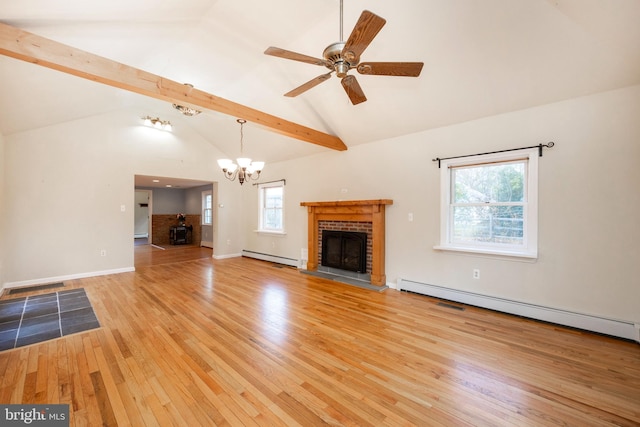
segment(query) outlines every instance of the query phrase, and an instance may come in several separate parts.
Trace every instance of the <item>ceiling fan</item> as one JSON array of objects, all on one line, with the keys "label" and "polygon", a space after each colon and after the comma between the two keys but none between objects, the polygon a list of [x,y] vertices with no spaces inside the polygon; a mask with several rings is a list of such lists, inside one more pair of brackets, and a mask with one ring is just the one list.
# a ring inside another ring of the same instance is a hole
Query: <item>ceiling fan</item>
[{"label": "ceiling fan", "polygon": [[398,76],[419,77],[423,66],[423,62],[360,62],[360,56],[385,24],[386,20],[364,9],[346,43],[343,37],[343,1],[340,0],[340,41],[330,45],[323,51],[323,59],[317,58],[271,46],[265,50],[264,54],[326,67],[330,72],[319,76],[286,93],[285,96],[295,97],[329,79],[334,71],[341,80],[341,83],[353,105],[366,101],[367,99],[355,76],[349,75],[348,71],[355,68],[360,74],[369,75]]}]

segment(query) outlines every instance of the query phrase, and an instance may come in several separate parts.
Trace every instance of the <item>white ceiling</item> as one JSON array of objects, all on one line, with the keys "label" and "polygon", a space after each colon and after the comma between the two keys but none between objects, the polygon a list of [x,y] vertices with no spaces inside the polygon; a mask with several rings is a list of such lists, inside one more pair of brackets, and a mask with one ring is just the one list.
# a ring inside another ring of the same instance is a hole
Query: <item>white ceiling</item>
[{"label": "white ceiling", "polygon": [[[363,61],[423,61],[425,65],[419,78],[356,75],[369,101],[353,107],[335,75],[326,82],[293,99],[281,95],[324,72],[325,68],[263,55],[269,45],[320,58],[325,47],[339,39],[339,0],[111,0],[105,3],[82,0],[0,0],[0,21],[28,31],[180,82],[193,84],[197,89],[339,137],[350,146],[640,83],[640,0],[344,0],[344,33],[346,39],[364,8],[386,19],[387,23],[361,57]],[[239,155],[239,129],[235,118],[208,111],[196,117],[183,117],[169,104],[0,55],[0,130],[4,135],[122,109],[141,116],[148,114],[171,120],[174,126],[189,126],[230,157]],[[245,152],[252,157],[270,162],[312,154],[328,149],[288,138],[248,123],[245,127]]]}]

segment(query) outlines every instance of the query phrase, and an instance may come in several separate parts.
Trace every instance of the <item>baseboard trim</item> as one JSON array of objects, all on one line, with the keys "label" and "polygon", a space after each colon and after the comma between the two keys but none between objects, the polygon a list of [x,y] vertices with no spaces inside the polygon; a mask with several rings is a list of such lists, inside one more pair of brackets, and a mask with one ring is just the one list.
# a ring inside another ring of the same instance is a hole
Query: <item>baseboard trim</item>
[{"label": "baseboard trim", "polygon": [[279,256],[252,251],[246,250],[242,250],[242,256],[276,263],[281,264],[288,265],[294,267],[299,268],[300,265],[300,261],[296,259]]},{"label": "baseboard trim", "polygon": [[543,306],[480,294],[412,281],[404,279],[398,279],[397,289],[419,293],[425,295],[494,310],[502,312],[562,325],[636,341],[640,343],[640,330],[637,324],[631,321],[613,319]]},{"label": "baseboard trim", "polygon": [[86,278],[113,274],[117,274],[136,271],[134,267],[125,267],[125,268],[106,270],[82,273],[67,275],[56,276],[12,282],[5,283],[0,290],[0,296],[5,290],[15,288],[22,288],[32,286],[37,286],[46,283],[62,282],[66,280],[70,280]]},{"label": "baseboard trim", "polygon": [[201,247],[213,248],[213,242],[211,241],[201,241],[200,244]]}]

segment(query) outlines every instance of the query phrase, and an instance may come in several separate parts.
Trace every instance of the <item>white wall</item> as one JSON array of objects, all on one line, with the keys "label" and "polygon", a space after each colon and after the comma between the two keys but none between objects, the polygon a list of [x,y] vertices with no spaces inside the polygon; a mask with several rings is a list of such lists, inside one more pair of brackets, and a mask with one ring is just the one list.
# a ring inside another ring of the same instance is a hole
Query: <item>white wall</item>
[{"label": "white wall", "polygon": [[[220,178],[214,161],[223,154],[187,127],[174,127],[173,133],[159,131],[141,125],[138,111],[123,111],[15,134],[5,137],[5,159],[6,175],[3,205],[7,208],[2,224],[10,224],[1,240],[11,243],[2,260],[5,267],[3,284],[9,286],[36,283],[53,278],[88,275],[133,269],[134,193],[134,175],[154,175],[210,181]],[[236,235],[225,238],[225,245],[214,240],[214,251],[220,254],[240,252],[238,221],[233,215],[220,215],[220,228]],[[221,183],[217,188],[232,209],[237,207],[240,198],[231,183]],[[103,249],[107,251],[107,256],[100,256]],[[227,239],[233,240],[231,245],[226,244]]]},{"label": "white wall", "polygon": [[[13,285],[56,277],[116,271],[133,267],[133,227],[134,175],[155,175],[215,181],[214,254],[219,257],[236,254],[245,249],[298,259],[306,243],[306,209],[298,205],[302,201],[390,198],[395,202],[387,210],[387,279],[393,284],[400,278],[584,313],[640,323],[640,286],[640,229],[637,218],[640,207],[640,87],[637,86],[354,147],[345,152],[328,152],[295,161],[267,164],[261,181],[286,178],[286,236],[276,237],[257,234],[257,189],[221,179],[213,160],[223,155],[188,129],[176,128],[172,134],[140,126],[137,112],[120,112],[6,136],[4,142],[4,193],[0,197],[5,212],[0,225],[5,227],[2,242],[12,242],[2,258],[4,284]],[[440,252],[433,249],[439,240],[439,172],[433,158],[533,145],[550,141],[557,143],[540,161],[540,189],[539,258],[532,262]],[[481,280],[471,279],[474,267],[481,270]],[[100,249],[107,249],[107,257],[100,257]],[[415,221],[406,218],[411,211]]]},{"label": "white wall", "polygon": [[[609,92],[354,147],[345,152],[330,152],[299,160],[266,165],[262,181],[286,178],[286,236],[278,238],[248,231],[245,249],[299,259],[300,249],[306,247],[307,214],[300,201],[393,198],[394,204],[387,209],[386,279],[393,284],[400,278],[581,313],[640,323],[640,228],[638,220],[640,207],[640,86]],[[539,167],[539,258],[533,261],[443,252],[432,249],[439,241],[439,170],[433,158],[444,157],[534,145],[555,141],[556,147],[545,151]],[[245,230],[256,230],[257,219],[257,190],[244,193],[246,209]],[[481,269],[481,279],[473,280],[472,270]],[[408,213],[413,213],[413,222],[408,221]]]}]

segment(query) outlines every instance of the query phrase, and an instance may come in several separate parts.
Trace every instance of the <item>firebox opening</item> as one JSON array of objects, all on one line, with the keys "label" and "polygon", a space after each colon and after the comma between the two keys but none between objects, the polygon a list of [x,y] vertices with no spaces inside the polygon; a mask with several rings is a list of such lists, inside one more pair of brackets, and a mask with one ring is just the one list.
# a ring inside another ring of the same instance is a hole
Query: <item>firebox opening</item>
[{"label": "firebox opening", "polygon": [[322,230],[322,244],[321,265],[360,273],[366,273],[367,257],[367,233],[359,232],[354,232]]}]

